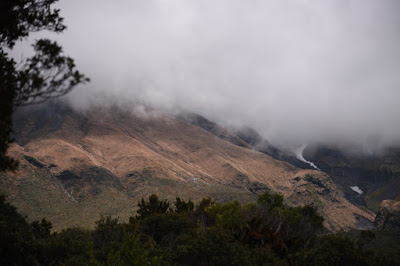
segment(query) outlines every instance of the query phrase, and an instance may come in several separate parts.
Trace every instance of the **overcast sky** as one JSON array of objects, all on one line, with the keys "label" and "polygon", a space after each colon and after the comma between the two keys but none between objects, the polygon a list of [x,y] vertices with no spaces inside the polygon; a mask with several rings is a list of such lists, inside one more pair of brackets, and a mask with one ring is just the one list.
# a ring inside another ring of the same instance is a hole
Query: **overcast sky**
[{"label": "overcast sky", "polygon": [[376,143],[400,143],[400,1],[373,0],[323,0],[272,0],[120,0],[116,1],[94,0],[62,0],[58,5],[68,27],[66,32],[55,37],[63,46],[65,51],[74,58],[80,70],[92,78],[92,82],[85,87],[77,89],[68,96],[78,105],[86,105],[89,98],[103,102],[106,96],[122,102],[140,100],[165,108],[180,108],[200,113],[212,120],[239,125],[243,124],[256,128],[268,139],[275,143],[301,145],[316,141],[329,141],[334,140],[357,141],[372,140]]}]

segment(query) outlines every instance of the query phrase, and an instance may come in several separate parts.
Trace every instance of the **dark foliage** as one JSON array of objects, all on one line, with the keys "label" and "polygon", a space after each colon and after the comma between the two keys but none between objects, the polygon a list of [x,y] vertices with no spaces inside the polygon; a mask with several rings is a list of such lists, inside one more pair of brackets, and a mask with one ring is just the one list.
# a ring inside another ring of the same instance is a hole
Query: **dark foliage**
[{"label": "dark foliage", "polygon": [[139,210],[137,212],[137,217],[140,219],[146,218],[152,215],[157,214],[164,214],[168,212],[170,210],[169,205],[170,205],[168,201],[166,200],[161,201],[159,200],[157,195],[154,194],[150,196],[148,201],[145,201],[142,197],[141,202],[138,203]]},{"label": "dark foliage", "polygon": [[257,203],[242,205],[235,201],[221,205],[209,199],[203,199],[196,207],[192,202],[177,198],[174,204],[176,208],[169,208],[169,201],[159,200],[156,195],[151,195],[148,200],[141,199],[138,214],[130,219],[129,223],[124,223],[110,217],[99,219],[94,230],[87,230],[80,228],[71,228],[55,233],[51,233],[51,224],[45,220],[29,224],[24,217],[17,213],[16,209],[5,201],[4,197],[0,196],[0,265],[7,265],[396,265],[400,263],[390,254],[376,254],[368,248],[375,239],[378,232],[366,231],[357,231],[347,234],[342,233],[321,235],[323,220],[311,206],[291,208],[284,205],[282,196],[266,192],[260,196]]}]

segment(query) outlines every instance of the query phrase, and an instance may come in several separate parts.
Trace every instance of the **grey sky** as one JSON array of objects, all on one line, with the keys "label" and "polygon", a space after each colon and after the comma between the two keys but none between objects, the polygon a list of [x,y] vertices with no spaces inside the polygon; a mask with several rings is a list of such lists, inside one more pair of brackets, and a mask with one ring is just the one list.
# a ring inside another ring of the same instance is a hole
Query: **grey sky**
[{"label": "grey sky", "polygon": [[105,96],[119,102],[139,100],[166,108],[180,108],[198,112],[214,120],[238,125],[245,124],[253,127],[275,143],[300,145],[315,141],[362,141],[372,139],[381,143],[399,143],[400,137],[400,1],[374,0],[337,0],[333,1],[287,0],[264,1],[252,0],[124,0],[120,1],[88,0],[62,0],[59,4],[69,29],[64,34],[54,37],[64,46],[64,50],[75,59],[80,69],[91,77],[92,81],[89,85],[75,91],[68,96],[78,105],[86,105],[89,99],[104,103]]}]

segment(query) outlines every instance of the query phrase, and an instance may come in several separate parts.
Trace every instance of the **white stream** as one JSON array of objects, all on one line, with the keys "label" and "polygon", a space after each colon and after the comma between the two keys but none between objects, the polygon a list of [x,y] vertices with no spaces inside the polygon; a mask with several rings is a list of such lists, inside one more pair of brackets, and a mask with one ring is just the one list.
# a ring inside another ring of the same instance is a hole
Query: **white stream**
[{"label": "white stream", "polygon": [[299,146],[301,147],[295,151],[295,154],[297,158],[298,159],[303,162],[307,163],[308,164],[317,170],[321,170],[312,162],[307,160],[303,157],[303,153],[304,149],[308,146],[306,145],[301,145],[303,146]]}]

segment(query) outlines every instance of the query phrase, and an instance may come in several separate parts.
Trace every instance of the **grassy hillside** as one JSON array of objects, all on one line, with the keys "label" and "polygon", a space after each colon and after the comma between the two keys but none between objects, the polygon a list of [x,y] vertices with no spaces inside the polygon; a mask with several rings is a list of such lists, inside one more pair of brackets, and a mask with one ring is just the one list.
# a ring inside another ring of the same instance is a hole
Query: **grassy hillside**
[{"label": "grassy hillside", "polygon": [[[10,201],[31,219],[47,216],[57,229],[74,224],[90,227],[100,216],[111,215],[127,219],[136,203],[141,197],[156,193],[170,200],[173,195],[197,201],[205,197],[210,196],[221,202],[236,200],[247,202],[256,198],[258,194],[268,190],[278,192],[286,197],[289,205],[300,205],[309,204],[317,207],[319,212],[325,216],[326,226],[333,230],[347,229],[359,226],[358,217],[364,217],[366,221],[375,219],[373,214],[356,207],[348,202],[326,174],[313,170],[302,170],[282,161],[278,161],[263,153],[236,145],[217,137],[200,127],[174,116],[150,110],[144,115],[112,108],[91,110],[85,113],[78,113],[65,106],[55,105],[30,110],[17,114],[16,119],[17,144],[10,149],[10,154],[18,158],[21,163],[18,173],[3,175],[0,180],[2,189],[9,197]],[[230,137],[234,134],[218,127],[219,131]]]}]

